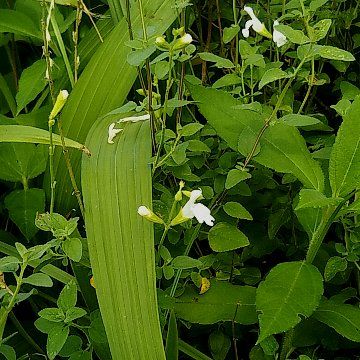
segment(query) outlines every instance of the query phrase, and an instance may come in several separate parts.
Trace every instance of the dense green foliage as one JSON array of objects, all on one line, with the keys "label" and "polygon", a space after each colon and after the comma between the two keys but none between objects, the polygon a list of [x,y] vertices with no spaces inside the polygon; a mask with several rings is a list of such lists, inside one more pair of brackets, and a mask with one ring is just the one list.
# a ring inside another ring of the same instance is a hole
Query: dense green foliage
[{"label": "dense green foliage", "polygon": [[356,0],[190,0],[3,0],[0,7],[0,359],[139,360],[213,359],[217,360],[358,359],[360,347],[360,201],[358,193],[360,186],[360,3]]}]

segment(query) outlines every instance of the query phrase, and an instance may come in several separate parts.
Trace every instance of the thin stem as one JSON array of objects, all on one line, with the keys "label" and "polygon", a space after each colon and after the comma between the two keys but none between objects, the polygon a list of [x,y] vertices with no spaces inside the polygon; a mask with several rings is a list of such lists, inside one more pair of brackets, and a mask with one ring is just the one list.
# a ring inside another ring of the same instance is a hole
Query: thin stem
[{"label": "thin stem", "polygon": [[309,81],[309,85],[305,96],[301,105],[298,111],[298,114],[301,114],[306,104],[311,93],[312,88],[314,84],[315,78],[315,64],[314,57],[312,57],[311,64],[311,73]]},{"label": "thin stem", "polygon": [[78,49],[79,29],[80,25],[82,16],[82,12],[81,1],[78,0],[77,3],[76,17],[75,24],[75,29],[73,33],[74,51],[74,82],[76,83],[78,79],[78,70],[79,68],[80,62],[78,54]]},{"label": "thin stem", "polygon": [[53,130],[54,120],[49,120],[48,124],[49,132],[49,138],[50,142],[49,147],[49,162],[50,182],[50,188],[51,192],[50,203],[50,212],[51,216],[53,214],[55,197],[55,189],[56,183],[55,179],[54,166],[54,153],[53,134]]},{"label": "thin stem", "polygon": [[341,209],[345,204],[357,191],[354,191],[344,198],[342,202],[336,207],[330,207],[325,211],[319,226],[313,235],[311,240],[309,246],[306,257],[306,261],[309,263],[313,262],[324,239],[331,225],[335,219],[337,215]]},{"label": "thin stem", "polygon": [[259,143],[261,138],[265,131],[269,126],[272,120],[276,117],[277,113],[281,106],[284,98],[293,81],[305,62],[306,58],[305,56],[304,58],[300,63],[298,67],[295,70],[293,75],[288,81],[279,97],[274,109],[270,116],[267,118],[263,126],[260,130],[257,136],[253,146],[249,154],[245,160],[244,165],[242,169],[244,170],[249,163],[253,157],[256,151],[256,149]]}]

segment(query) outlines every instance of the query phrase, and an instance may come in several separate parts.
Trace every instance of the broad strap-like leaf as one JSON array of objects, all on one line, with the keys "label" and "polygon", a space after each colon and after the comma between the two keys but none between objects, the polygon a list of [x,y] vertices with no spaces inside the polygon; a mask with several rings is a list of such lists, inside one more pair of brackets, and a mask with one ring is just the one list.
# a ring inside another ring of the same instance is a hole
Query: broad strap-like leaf
[{"label": "broad strap-like leaf", "polygon": [[338,333],[347,338],[351,340],[356,342],[360,342],[360,310],[358,306],[351,305],[347,304],[338,303],[334,301],[330,300],[323,300],[318,308],[315,312],[313,316],[318,320],[335,329]]},{"label": "broad strap-like leaf", "polygon": [[109,121],[100,121],[93,126],[86,142],[94,150],[92,158],[84,157],[82,164],[82,184],[86,215],[86,228],[90,257],[98,299],[113,359],[165,360],[157,306],[155,280],[154,239],[152,224],[136,213],[140,205],[151,207],[152,190],[150,161],[151,157],[151,135],[149,121],[124,124],[124,129],[114,140],[114,144],[107,143]]},{"label": "broad strap-like leaf", "polygon": [[[195,85],[188,84],[192,97],[196,101],[200,111],[211,125],[215,128],[219,136],[225,140],[231,148],[238,151],[245,156],[248,155],[263,125],[265,120],[263,116],[256,112],[237,108],[241,104],[228,93],[213,89]],[[306,146],[305,141],[296,128],[287,125],[283,122],[278,122],[266,129],[260,141],[260,152],[254,157],[254,161],[271,168],[279,172],[290,173],[297,177],[306,187],[322,191],[324,186],[324,177],[321,169],[319,165],[312,157]]]},{"label": "broad strap-like leaf", "polygon": [[227,282],[211,280],[210,289],[204,294],[200,295],[193,286],[189,286],[182,295],[175,300],[174,308],[176,316],[192,323],[205,324],[212,324],[221,321],[229,321],[234,320],[241,324],[255,324],[257,320],[255,306],[255,296],[256,288],[249,286],[245,286],[233,285]]},{"label": "broad strap-like leaf", "polygon": [[[0,125],[0,143],[4,142],[19,143],[49,144],[49,132],[45,130],[30,126],[16,125]],[[89,155],[90,153],[88,149],[83,145],[71,139],[65,138],[65,146],[69,148],[74,148],[80,150]],[[53,134],[53,144],[57,146],[61,146],[62,144],[60,135]]]},{"label": "broad strap-like leaf", "polygon": [[[97,119],[123,104],[137,76],[137,69],[126,62],[131,49],[124,44],[129,40],[127,20],[123,17],[98,49],[84,70],[70,95],[65,106],[61,116],[65,136],[76,139],[80,142],[84,141],[91,127]],[[175,6],[175,0],[143,0],[143,4],[146,24],[154,31],[154,35],[164,33],[176,18],[177,14]],[[72,193],[73,189],[60,150],[54,155],[54,167],[56,174],[57,185],[56,198],[56,205],[64,211],[69,210],[76,206],[76,200]],[[132,26],[137,37],[142,37],[141,20],[138,9],[138,3],[135,4],[132,15]],[[80,154],[71,154],[71,162],[77,181],[80,177]],[[49,171],[44,182],[49,185]]]},{"label": "broad strap-like leaf", "polygon": [[301,316],[309,317],[319,304],[321,296],[323,292],[323,282],[321,274],[316,267],[308,263],[307,262],[292,262],[282,263],[274,267],[269,273],[264,281],[260,283],[256,295],[256,307],[259,312],[260,333],[258,343],[271,335],[287,331],[292,328],[301,321]]},{"label": "broad strap-like leaf", "polygon": [[343,122],[337,134],[335,143],[332,150],[329,166],[329,175],[333,196],[345,196],[359,187],[360,183],[360,123],[359,119],[360,109],[360,96],[358,96],[343,117]]}]

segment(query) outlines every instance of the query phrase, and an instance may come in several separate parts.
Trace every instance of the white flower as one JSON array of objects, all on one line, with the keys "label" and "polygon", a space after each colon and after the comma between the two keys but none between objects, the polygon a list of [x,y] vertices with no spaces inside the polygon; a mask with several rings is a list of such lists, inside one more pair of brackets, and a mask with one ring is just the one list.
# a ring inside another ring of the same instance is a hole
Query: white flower
[{"label": "white flower", "polygon": [[278,24],[279,26],[279,21],[277,20],[275,20],[273,26],[274,26],[273,31],[273,41],[276,43],[277,47],[280,47],[286,44],[287,43],[287,39],[286,36],[279,31],[275,28]]},{"label": "white flower", "polygon": [[108,132],[108,143],[110,144],[114,144],[114,143],[113,139],[117,136],[116,135],[122,131],[124,130],[122,129],[115,129],[115,123],[113,123],[109,125]]},{"label": "white flower", "polygon": [[138,210],[138,214],[142,216],[149,216],[151,215],[151,211],[145,206],[144,207],[143,205],[139,207]]},{"label": "white flower", "polygon": [[178,215],[174,218],[171,224],[176,225],[195,217],[199,223],[205,223],[209,226],[213,226],[215,221],[214,217],[210,214],[210,209],[204,205],[200,203],[194,203],[202,196],[202,192],[199,188],[199,190],[193,190],[190,195],[190,197],[188,201],[180,211]]},{"label": "white flower", "polygon": [[263,36],[270,38],[272,37],[270,33],[268,31],[263,23],[258,19],[254,13],[253,9],[250,7],[246,6],[245,5],[244,10],[251,18],[251,20],[248,20],[245,24],[245,26],[243,30],[242,28],[242,33],[245,38],[249,37],[250,34],[249,31],[251,27],[258,33]]},{"label": "white flower", "polygon": [[180,38],[181,42],[185,45],[189,45],[193,40],[192,36],[190,34],[186,34]]},{"label": "white flower", "polygon": [[181,50],[188,46],[193,40],[192,36],[189,34],[187,33],[175,41],[172,48],[174,51]]},{"label": "white flower", "polygon": [[145,114],[145,115],[138,116],[126,117],[121,119],[117,121],[118,123],[127,122],[135,122],[148,120],[150,119],[150,115],[149,114]]}]

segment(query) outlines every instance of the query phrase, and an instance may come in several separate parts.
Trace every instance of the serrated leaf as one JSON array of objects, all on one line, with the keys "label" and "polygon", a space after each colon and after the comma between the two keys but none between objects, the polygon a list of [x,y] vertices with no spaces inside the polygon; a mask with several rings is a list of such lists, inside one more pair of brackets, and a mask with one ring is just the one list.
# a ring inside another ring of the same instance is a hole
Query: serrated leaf
[{"label": "serrated leaf", "polygon": [[309,208],[321,208],[329,206],[334,206],[338,205],[341,201],[343,199],[337,198],[328,198],[323,194],[316,190],[310,189],[302,189],[299,194],[299,201],[297,207],[294,209],[297,210]]},{"label": "serrated leaf", "polygon": [[5,207],[8,209],[10,218],[19,228],[23,235],[29,240],[37,233],[39,229],[35,225],[35,218],[37,213],[44,212],[45,208],[45,194],[44,190],[40,189],[30,189],[26,190],[16,190],[7,195],[5,199]]},{"label": "serrated leaf", "polygon": [[203,125],[199,123],[192,123],[184,126],[180,131],[181,135],[185,137],[191,136],[198,132],[199,131],[203,128]]},{"label": "serrated leaf", "polygon": [[328,1],[329,0],[312,0],[309,6],[310,11],[314,12],[321,7],[325,5]]},{"label": "serrated leaf", "polygon": [[345,62],[355,61],[355,57],[349,52],[342,49],[331,46],[319,46],[318,50],[318,54],[322,57],[328,59],[340,61],[347,61]]},{"label": "serrated leaf", "polygon": [[272,68],[268,70],[267,70],[262,77],[258,86],[260,91],[264,86],[277,80],[279,80],[288,77],[287,73],[280,69],[276,68]]},{"label": "serrated leaf", "polygon": [[217,89],[222,87],[236,85],[241,83],[241,79],[237,74],[231,73],[225,75],[216,81],[212,86],[213,88]]},{"label": "serrated leaf", "polygon": [[0,272],[12,272],[17,271],[20,261],[17,257],[11,256],[5,256],[0,259]]},{"label": "serrated leaf", "polygon": [[258,343],[265,339],[268,336],[286,331],[292,328],[301,321],[300,315],[307,317],[311,315],[318,305],[323,291],[323,287],[322,276],[316,267],[305,262],[290,262],[277,265],[272,269],[263,282],[261,282],[257,290],[256,299],[256,307],[259,312],[260,333]]},{"label": "serrated leaf", "polygon": [[360,122],[358,122],[360,110],[360,97],[357,97],[343,118],[343,122],[340,127],[335,142],[332,149],[329,166],[329,175],[333,196],[334,197],[341,197],[345,196],[360,186]]},{"label": "serrated leaf", "polygon": [[323,19],[314,25],[314,32],[315,40],[318,41],[326,37],[327,34],[330,28],[332,23],[331,19]]},{"label": "serrated leaf", "polygon": [[174,258],[171,264],[174,268],[179,269],[189,269],[202,266],[202,262],[200,260],[194,259],[188,256],[178,256]]},{"label": "serrated leaf", "polygon": [[45,87],[47,83],[45,78],[46,64],[46,59],[42,59],[35,62],[30,66],[24,70],[21,74],[19,82],[19,89],[16,95],[17,109],[17,114],[19,114],[23,108],[38,96],[38,95]]},{"label": "serrated leaf", "polygon": [[53,286],[53,282],[51,278],[47,275],[43,273],[34,273],[36,274],[32,274],[26,278],[23,279],[23,282],[29,284],[36,286],[47,287],[51,287]]},{"label": "serrated leaf", "polygon": [[68,238],[64,240],[62,244],[62,248],[65,254],[72,260],[76,262],[80,262],[82,255],[82,243],[80,239],[76,238]]},{"label": "serrated leaf", "polygon": [[[287,125],[281,122],[278,122],[266,129],[260,141],[261,149],[258,155],[254,157],[254,161],[280,172],[290,173],[295,176],[308,187],[322,191],[324,186],[324,177],[321,169],[318,163],[313,159],[306,146],[305,141],[296,128]],[[235,107],[241,104],[229,94],[218,90],[188,84],[192,97],[196,101],[200,111],[215,129],[220,137],[224,139],[233,150],[238,151],[244,155],[248,155],[248,144],[241,141],[241,137],[243,133],[251,134],[255,139],[264,124],[264,116],[249,110],[236,109]]]},{"label": "serrated leaf", "polygon": [[331,327],[340,334],[348,339],[356,342],[360,342],[360,309],[356,306],[351,305],[347,304],[340,304],[336,302],[329,300],[323,300],[318,308],[315,312],[313,316],[318,320],[322,322]]},{"label": "serrated leaf", "polygon": [[209,244],[212,250],[218,252],[223,252],[232,250],[248,246],[250,244],[249,240],[246,235],[239,230],[236,226],[226,223],[219,223],[210,229],[208,236],[209,240]]},{"label": "serrated leaf", "polygon": [[192,323],[205,324],[212,324],[221,321],[234,321],[241,324],[252,324],[257,321],[255,307],[255,288],[248,286],[243,286],[233,285],[226,282],[218,281],[214,279],[210,281],[210,288],[204,295],[199,295],[197,290],[192,286],[188,286],[183,294],[175,300],[174,308],[176,316]]}]

